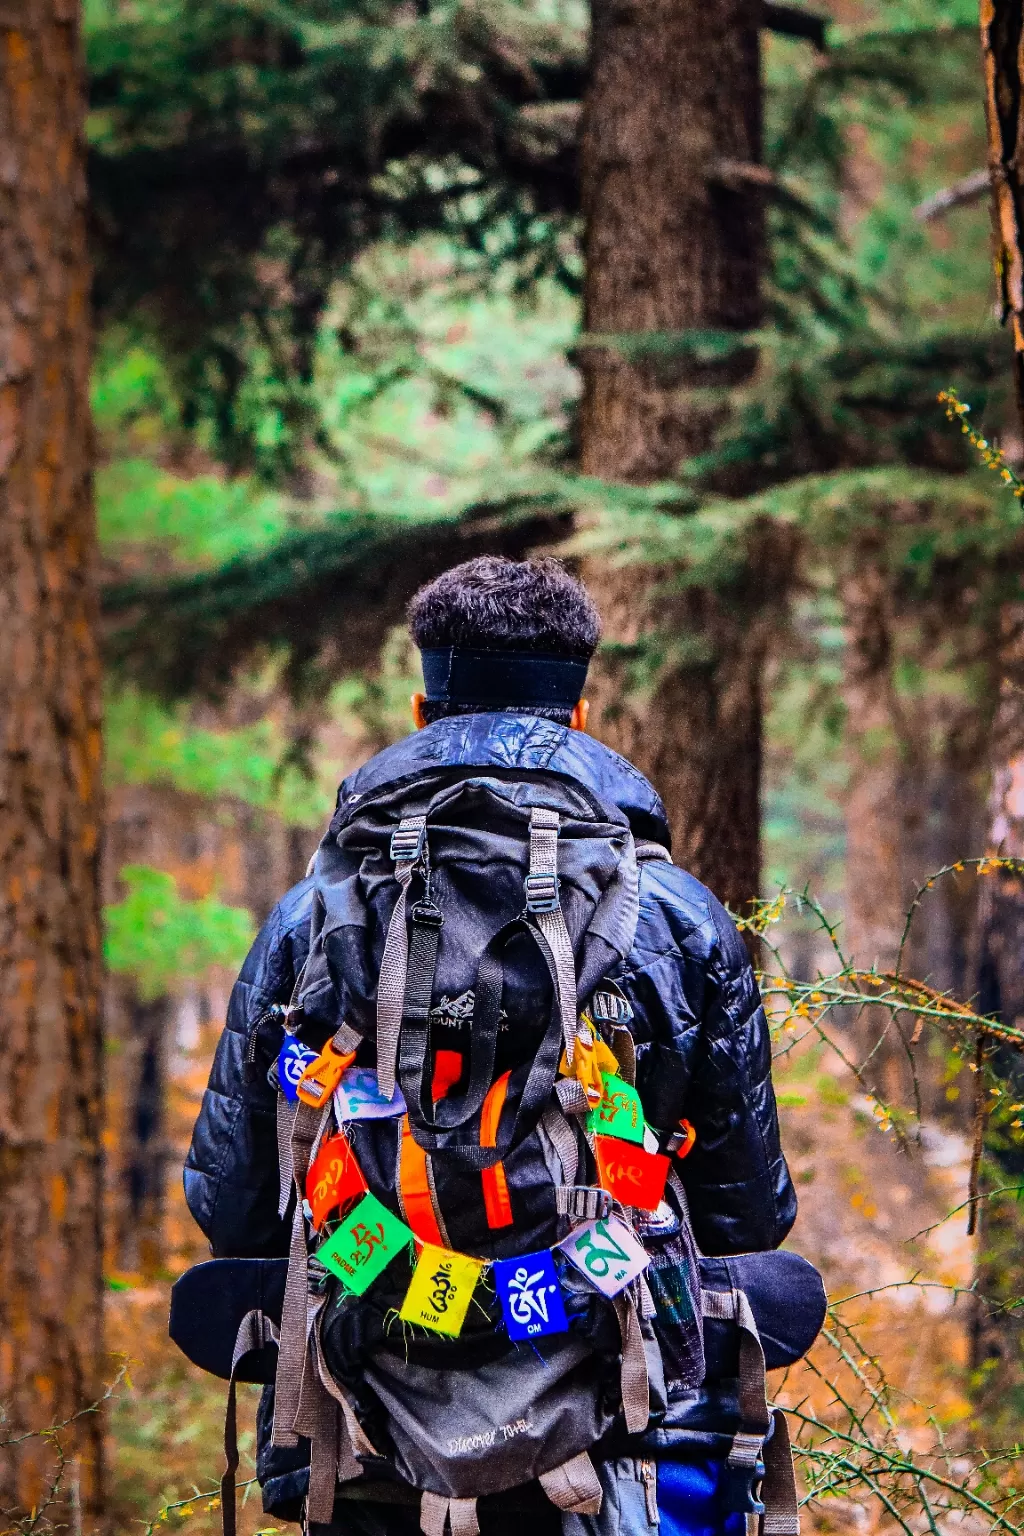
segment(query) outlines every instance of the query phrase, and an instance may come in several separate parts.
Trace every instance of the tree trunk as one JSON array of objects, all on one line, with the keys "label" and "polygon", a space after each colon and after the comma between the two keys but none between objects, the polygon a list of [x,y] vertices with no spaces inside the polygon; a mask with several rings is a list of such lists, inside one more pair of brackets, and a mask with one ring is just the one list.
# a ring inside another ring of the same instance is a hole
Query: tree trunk
[{"label": "tree trunk", "polygon": [[[1019,1143],[1002,1128],[982,1120],[978,1125],[983,1149],[978,1184],[976,1282],[978,1297],[972,1317],[971,1364],[976,1379],[975,1401],[986,1425],[1002,1432],[1015,1408],[1024,1376],[1024,1329],[1014,1303],[1021,1293],[1020,1257],[1024,1226],[1015,1192],[1024,1178],[1024,1160]],[[1020,965],[1024,935],[1024,881],[1007,870],[984,876],[978,926],[977,1005],[981,1012],[999,1017],[1019,1028],[1024,1024],[1024,974]],[[994,771],[990,803],[989,853],[1024,859],[1024,756],[1018,755]],[[1005,1048],[989,1050],[988,1066],[1014,1100],[1024,1095],[1024,1066],[1018,1053]],[[1003,715],[1017,713],[1013,696],[1004,699]],[[987,1085],[981,1082],[981,1103],[985,1104]]]},{"label": "tree trunk", "polygon": [[[102,1390],[100,906],[98,872],[101,784],[99,667],[95,636],[95,557],[90,475],[88,275],[86,253],[82,75],[78,9],[72,0],[23,0],[0,5],[0,635],[0,1343],[0,1400],[7,1412],[0,1463],[0,1508],[43,1506],[54,1461],[51,1445],[34,1437],[12,1445],[12,1436],[70,1419],[97,1399]],[[60,1437],[68,1463],[55,1504],[95,1517],[102,1497],[102,1414],[77,1418]]]},{"label": "tree trunk", "polygon": [[[593,0],[590,76],[581,141],[586,268],[581,451],[583,473],[611,481],[649,483],[673,477],[685,459],[709,447],[722,418],[727,389],[749,376],[756,354],[741,343],[716,360],[712,348],[694,349],[694,332],[748,332],[760,324],[763,221],[760,193],[742,171],[761,160],[759,7],[754,0]],[[767,595],[738,589],[726,597],[706,591],[667,596],[636,566],[617,571],[595,562],[583,571],[606,620],[606,648],[592,671],[596,731],[652,778],[668,804],[676,856],[734,906],[757,895],[759,877],[761,680],[765,633],[755,614]],[[628,664],[640,654],[648,680],[643,690],[628,690]]]},{"label": "tree trunk", "polygon": [[982,54],[991,187],[994,260],[1000,319],[1010,330],[1013,343],[1013,364],[1019,417],[1024,427],[1024,254],[1021,231],[1024,226],[1024,188],[1020,148],[1024,132],[1022,62],[1022,13],[1020,0],[981,0],[980,11]]}]

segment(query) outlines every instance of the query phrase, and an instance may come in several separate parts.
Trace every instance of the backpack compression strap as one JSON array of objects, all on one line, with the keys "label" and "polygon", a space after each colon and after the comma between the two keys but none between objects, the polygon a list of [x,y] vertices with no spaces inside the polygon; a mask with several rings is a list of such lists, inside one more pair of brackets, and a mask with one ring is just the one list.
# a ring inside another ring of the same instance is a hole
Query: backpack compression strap
[{"label": "backpack compression strap", "polygon": [[377,1074],[381,1093],[389,1100],[394,1096],[397,1055],[405,1001],[407,972],[409,961],[409,939],[406,921],[406,906],[409,887],[415,864],[426,856],[426,816],[413,816],[402,819],[391,840],[391,857],[395,864],[395,877],[400,886],[400,893],[389,923],[378,986],[377,1013]]},{"label": "backpack compression strap", "polygon": [[770,1409],[767,1401],[765,1359],[757,1325],[746,1293],[735,1288],[730,1291],[701,1291],[701,1306],[705,1317],[737,1322],[740,1331],[739,1352],[739,1400],[741,1426],[733,1438],[727,1465],[754,1480],[763,1463],[761,1536],[799,1536],[800,1522],[788,1423],[781,1409]]},{"label": "backpack compression strap", "polygon": [[236,1477],[239,1461],[237,1437],[237,1372],[243,1360],[250,1352],[262,1349],[266,1344],[278,1342],[278,1330],[272,1321],[259,1308],[247,1312],[239,1325],[232,1356],[224,1429],[225,1472],[220,1480],[223,1536],[236,1536]]},{"label": "backpack compression strap", "polygon": [[577,985],[573,949],[559,901],[557,870],[557,842],[560,822],[558,813],[541,807],[532,807],[530,818],[530,861],[526,884],[526,906],[531,918],[546,939],[554,960],[557,993],[567,1062],[572,1064],[577,1027]]}]

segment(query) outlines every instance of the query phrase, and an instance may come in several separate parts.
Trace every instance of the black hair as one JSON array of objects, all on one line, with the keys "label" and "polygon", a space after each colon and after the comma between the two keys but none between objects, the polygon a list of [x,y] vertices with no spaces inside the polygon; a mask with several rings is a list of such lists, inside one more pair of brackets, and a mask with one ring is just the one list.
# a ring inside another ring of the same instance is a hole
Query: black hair
[{"label": "black hair", "polygon": [[[411,636],[420,649],[463,647],[496,651],[529,651],[589,660],[601,636],[601,623],[597,609],[582,583],[554,558],[518,560],[495,556],[482,556],[449,569],[420,589],[409,603],[408,613]],[[448,715],[490,711],[494,706],[476,706],[433,701],[423,705],[428,723]],[[531,714],[568,724],[572,710],[552,707],[530,709]]]}]

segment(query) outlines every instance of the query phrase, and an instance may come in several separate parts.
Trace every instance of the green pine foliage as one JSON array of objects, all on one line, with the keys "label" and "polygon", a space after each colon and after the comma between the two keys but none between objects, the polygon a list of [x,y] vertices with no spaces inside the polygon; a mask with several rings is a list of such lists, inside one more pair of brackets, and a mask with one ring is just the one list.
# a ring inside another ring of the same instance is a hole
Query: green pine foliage
[{"label": "green pine foliage", "polygon": [[[682,467],[676,483],[639,492],[585,482],[573,474],[575,379],[568,366],[579,276],[575,142],[586,28],[576,8],[483,4],[365,12],[338,0],[270,7],[250,1],[135,0],[129,7],[92,0],[92,132],[100,308],[109,334],[139,338],[107,373],[136,411],[101,479],[105,527],[121,573],[108,589],[109,654],[117,672],[167,696],[227,686],[253,655],[287,656],[285,680],[308,696],[341,670],[371,670],[412,589],[428,574],[481,548],[570,547],[660,570],[659,581],[712,584],[743,602],[748,541],[768,521],[797,531],[801,595],[827,610],[846,564],[870,547],[890,570],[926,648],[945,622],[953,637],[945,659],[954,670],[992,649],[993,616],[1018,581],[1018,511],[972,470],[968,451],[934,403],[938,390],[955,383],[991,436],[1006,415],[1006,344],[991,320],[985,207],[958,209],[932,228],[912,214],[923,196],[985,162],[975,16],[964,0],[894,0],[860,26],[831,27],[827,54],[792,39],[766,39],[766,159],[777,179],[769,201],[769,320],[761,335],[620,338],[623,346],[708,352],[756,343],[762,361],[709,455]],[[830,623],[797,623],[788,591],[776,592],[780,642],[801,652],[792,683],[813,712],[835,689],[835,654],[818,646]],[[648,679],[704,641],[649,633],[636,669]],[[156,443],[198,444],[209,463],[201,476],[183,452],[170,464]],[[220,208],[207,206],[226,174],[238,179]],[[373,687],[353,684],[372,718]],[[967,679],[984,709],[990,684]]]},{"label": "green pine foliage", "polygon": [[255,926],[248,911],[222,903],[212,895],[193,901],[180,897],[173,876],[145,865],[128,865],[119,872],[127,891],[124,899],[105,908],[105,963],[113,973],[130,975],[144,1001],[178,990],[183,984],[201,979],[214,966],[236,971],[255,936]]},{"label": "green pine foliage", "polygon": [[206,800],[241,803],[273,814],[289,825],[319,828],[336,786],[306,773],[290,757],[290,742],[268,717],[234,730],[209,730],[191,723],[185,704],[170,708],[130,687],[109,693],[104,711],[106,780],[113,785],[154,785]]},{"label": "green pine foliage", "polygon": [[451,231],[487,265],[511,257],[529,271],[568,274],[574,255],[559,238],[562,216],[576,201],[574,116],[582,75],[584,39],[580,21],[509,0],[470,0],[413,6],[393,0],[371,9],[353,0],[131,0],[89,0],[86,40],[91,83],[90,176],[99,314],[106,323],[146,316],[175,372],[185,427],[205,426],[230,467],[251,466],[271,476],[295,472],[319,423],[313,379],[318,326],[339,273],[369,244],[383,237]]}]

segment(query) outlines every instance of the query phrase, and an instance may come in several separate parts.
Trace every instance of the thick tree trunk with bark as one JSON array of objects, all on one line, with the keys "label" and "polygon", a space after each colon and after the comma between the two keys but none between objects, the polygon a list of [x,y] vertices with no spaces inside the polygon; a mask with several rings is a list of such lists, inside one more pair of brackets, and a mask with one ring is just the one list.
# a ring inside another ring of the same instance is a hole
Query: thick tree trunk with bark
[{"label": "thick tree trunk with bark", "polygon": [[[708,348],[695,349],[693,332],[747,332],[760,324],[763,217],[760,192],[745,173],[760,160],[762,110],[757,0],[594,0],[591,69],[582,130],[582,189],[586,228],[585,334],[580,352],[584,383],[581,418],[583,472],[611,481],[649,483],[675,476],[683,460],[709,447],[723,412],[724,391],[750,374],[755,353],[743,345],[716,361]],[[762,569],[758,593],[738,589],[727,598],[708,592],[654,596],[659,577],[633,567],[618,571],[595,565],[583,571],[605,616],[607,649],[592,671],[595,730],[651,777],[669,805],[676,856],[732,904],[742,904],[758,893],[761,688],[764,634],[756,615],[770,589]],[[628,697],[624,666],[638,646],[655,655],[642,696]]]},{"label": "thick tree trunk with bark", "polygon": [[[86,256],[82,77],[78,6],[73,0],[8,0],[0,5],[0,788],[0,1400],[9,1414],[0,1437],[0,1510],[44,1504],[53,1456],[48,1444],[33,1437],[14,1447],[10,1436],[71,1419],[102,1392],[100,913],[98,879],[101,783],[99,671],[94,612],[95,552],[90,477],[88,275]],[[88,1516],[99,1511],[103,1417],[93,1413],[75,1421],[61,1437],[69,1463],[60,1496]]]},{"label": "thick tree trunk with bark", "polygon": [[1024,423],[1024,253],[1021,234],[1024,227],[1024,163],[1020,152],[1024,142],[1024,77],[1022,73],[1022,38],[1024,22],[1020,0],[981,0],[980,11],[982,52],[991,187],[994,252],[1000,319],[1011,331],[1018,410]]}]

